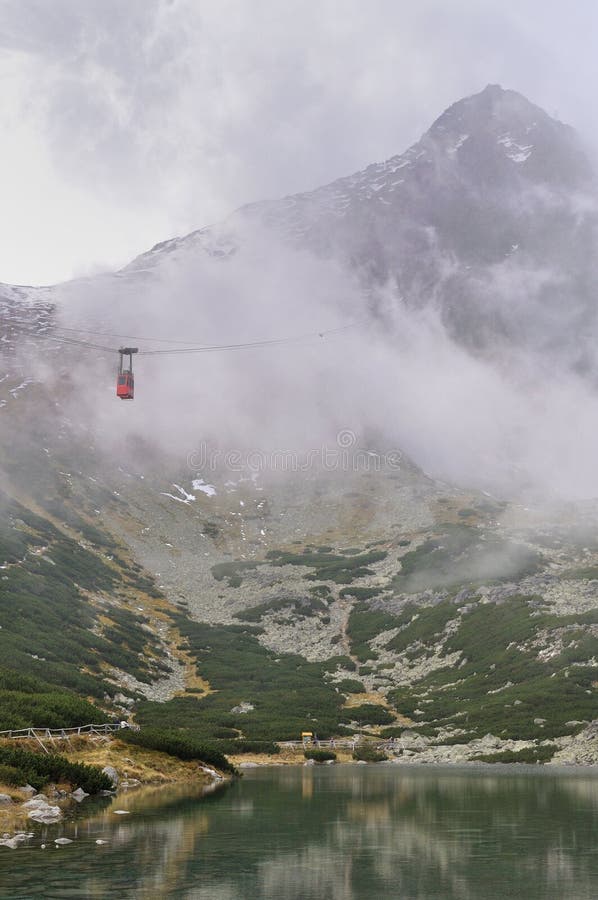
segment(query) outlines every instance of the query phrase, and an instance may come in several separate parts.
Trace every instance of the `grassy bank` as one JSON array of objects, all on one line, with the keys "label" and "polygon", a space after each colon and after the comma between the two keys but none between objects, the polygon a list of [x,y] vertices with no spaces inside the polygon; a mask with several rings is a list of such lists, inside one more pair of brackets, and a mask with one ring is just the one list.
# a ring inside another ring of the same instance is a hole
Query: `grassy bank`
[{"label": "grassy bank", "polygon": [[[208,787],[213,781],[213,776],[204,770],[204,763],[197,759],[180,759],[170,754],[145,747],[133,745],[118,739],[102,741],[81,736],[69,741],[56,741],[53,748],[67,766],[65,770],[75,773],[91,767],[99,772],[106,766],[111,766],[118,773],[121,787],[146,787],[173,784],[188,785],[190,789]],[[30,795],[11,784],[4,784],[0,779],[0,793],[9,795],[13,803],[0,806],[0,835],[30,829],[31,823],[27,816],[27,810],[22,808],[22,803],[29,799]],[[51,758],[36,751],[31,741],[5,742],[0,743],[0,752],[7,747],[10,753],[20,752],[38,757],[41,764]],[[77,785],[67,780],[44,784],[40,792],[46,794],[52,803],[57,803],[55,789],[70,791]],[[230,778],[235,768],[227,761],[227,769],[221,772],[224,778]],[[74,801],[58,800],[60,806]]]}]

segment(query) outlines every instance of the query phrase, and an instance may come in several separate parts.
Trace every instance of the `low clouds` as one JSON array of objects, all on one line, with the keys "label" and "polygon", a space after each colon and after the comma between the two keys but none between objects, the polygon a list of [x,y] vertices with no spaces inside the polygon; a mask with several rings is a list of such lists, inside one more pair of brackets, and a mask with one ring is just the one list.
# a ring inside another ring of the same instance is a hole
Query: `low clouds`
[{"label": "low clouds", "polygon": [[0,225],[0,280],[34,283],[56,281],[98,266],[117,267],[155,242],[217,220],[242,203],[313,187],[404,149],[453,101],[493,80],[518,89],[574,125],[583,127],[596,73],[590,40],[598,15],[593,3],[579,2],[563,21],[561,4],[529,2],[523,11],[506,10],[498,2],[465,0],[450,5],[430,0],[413,5],[382,0],[366,5],[356,0],[325,0],[321,3],[224,0],[58,0],[4,0],[0,8],[0,115],[2,158],[0,189],[7,214]]},{"label": "low clouds", "polygon": [[[62,400],[69,421],[88,424],[109,459],[124,460],[139,445],[145,462],[149,446],[156,449],[162,465],[210,481],[210,473],[191,472],[186,462],[203,446],[271,459],[290,452],[302,460],[323,448],[339,453],[338,433],[354,433],[355,447],[385,454],[396,448],[433,476],[513,497],[575,499],[598,496],[598,399],[592,385],[552,357],[530,352],[530,347],[513,348],[506,358],[474,356],[452,340],[434,308],[407,309],[390,290],[378,296],[379,317],[364,322],[364,296],[352,276],[338,265],[287,246],[254,225],[237,232],[240,250],[225,261],[202,253],[178,253],[172,264],[148,274],[73,283],[60,290],[61,324],[142,337],[134,341],[147,350],[156,348],[143,335],[187,341],[191,344],[231,342],[300,335],[354,323],[358,326],[332,337],[243,352],[135,358],[136,398],[132,404],[114,399],[115,358],[62,348],[60,364],[68,359],[71,376],[80,389]],[[102,344],[117,344],[117,339],[93,337]]]}]

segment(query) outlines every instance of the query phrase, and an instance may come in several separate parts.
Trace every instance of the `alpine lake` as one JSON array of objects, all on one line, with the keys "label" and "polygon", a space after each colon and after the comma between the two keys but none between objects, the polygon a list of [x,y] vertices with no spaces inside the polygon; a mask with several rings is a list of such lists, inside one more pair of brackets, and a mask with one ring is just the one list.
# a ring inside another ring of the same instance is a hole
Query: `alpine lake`
[{"label": "alpine lake", "polygon": [[[590,900],[598,896],[598,770],[522,766],[426,767],[382,763],[373,765],[275,766],[244,770],[243,777],[205,793],[187,785],[145,788],[111,797],[84,801],[58,825],[32,827],[33,837],[15,850],[0,848],[0,898],[185,898],[203,900],[377,900],[381,898],[457,900],[501,900],[505,898]],[[72,843],[54,843],[64,837]]]}]

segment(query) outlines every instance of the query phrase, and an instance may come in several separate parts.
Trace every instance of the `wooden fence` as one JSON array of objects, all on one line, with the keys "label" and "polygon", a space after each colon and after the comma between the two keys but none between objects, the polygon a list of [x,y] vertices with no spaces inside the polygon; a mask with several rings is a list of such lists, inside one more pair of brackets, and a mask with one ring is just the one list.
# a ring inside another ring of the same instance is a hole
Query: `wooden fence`
[{"label": "wooden fence", "polygon": [[299,741],[292,741],[276,742],[281,749],[328,749],[332,750],[339,749],[349,749],[353,751],[358,742],[357,740],[353,739],[323,740],[318,740],[305,742]]},{"label": "wooden fence", "polygon": [[0,739],[33,739],[39,744],[45,752],[50,753],[43,741],[55,742],[82,735],[97,735],[102,736],[121,731],[123,727],[120,723],[105,723],[103,724],[90,724],[76,727],[59,729],[37,728],[30,728],[4,731],[0,731]]},{"label": "wooden fence", "polygon": [[[65,740],[82,735],[94,735],[104,736],[124,730],[120,723],[105,723],[103,724],[91,724],[70,728],[55,729],[41,728],[30,728],[4,731],[0,731],[0,739],[32,739],[39,743],[45,753],[49,752],[44,743]],[[361,742],[362,738],[321,740],[317,739],[305,743],[301,741],[291,741],[277,742],[280,749],[326,749],[330,750],[343,749],[354,751],[357,745]],[[392,750],[401,748],[402,741],[397,739],[375,741],[374,747],[379,750]],[[125,727],[139,730],[139,726],[128,725]]]},{"label": "wooden fence", "polygon": [[[346,739],[318,740],[305,742],[299,741],[293,741],[277,742],[280,749],[328,749],[333,751],[336,749],[349,749],[353,752],[358,744],[363,742],[363,738]],[[400,739],[390,739],[388,740],[378,740],[374,743],[374,747],[378,750],[392,750],[401,748],[402,743]]]}]

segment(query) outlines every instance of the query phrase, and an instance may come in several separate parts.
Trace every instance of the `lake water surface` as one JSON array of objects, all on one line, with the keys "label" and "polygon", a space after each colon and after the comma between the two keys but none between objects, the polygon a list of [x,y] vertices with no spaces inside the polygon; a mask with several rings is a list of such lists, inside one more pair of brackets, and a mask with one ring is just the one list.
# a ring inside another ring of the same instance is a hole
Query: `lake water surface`
[{"label": "lake water surface", "polygon": [[[248,770],[236,783],[205,796],[184,787],[139,790],[117,798],[86,802],[60,826],[38,827],[33,841],[15,851],[0,848],[0,898],[191,898],[199,900],[366,900],[425,898],[447,900],[499,900],[503,898],[593,900],[598,896],[598,774],[537,768],[424,768],[384,764],[371,766],[275,767]],[[55,837],[70,837],[74,842],[56,849]],[[116,815],[116,810],[129,810],[129,815]]]}]

